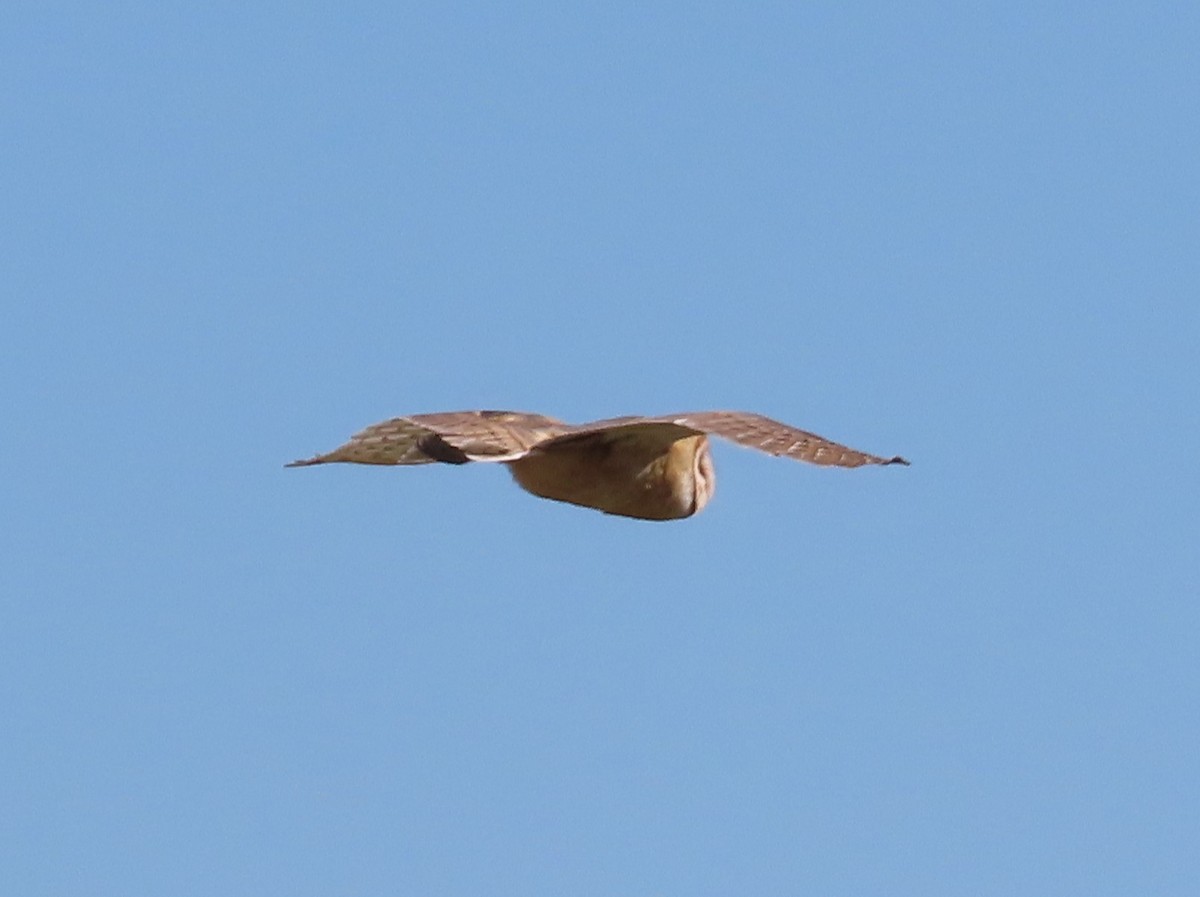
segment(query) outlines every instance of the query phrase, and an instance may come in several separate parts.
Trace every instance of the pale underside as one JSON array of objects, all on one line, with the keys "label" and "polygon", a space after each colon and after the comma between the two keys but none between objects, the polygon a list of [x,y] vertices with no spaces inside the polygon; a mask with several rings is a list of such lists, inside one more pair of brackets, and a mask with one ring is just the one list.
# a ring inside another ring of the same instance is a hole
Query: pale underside
[{"label": "pale underside", "polygon": [[535,495],[629,517],[663,520],[690,516],[700,510],[711,497],[716,482],[706,435],[716,435],[768,454],[826,466],[853,468],[865,465],[908,464],[903,458],[871,455],[753,413],[716,411],[648,417],[625,417],[574,425],[541,415],[506,411],[464,411],[398,417],[366,428],[334,451],[286,466],[304,466],[338,462],[385,465],[410,465],[432,463],[502,462],[508,466],[518,484]]}]

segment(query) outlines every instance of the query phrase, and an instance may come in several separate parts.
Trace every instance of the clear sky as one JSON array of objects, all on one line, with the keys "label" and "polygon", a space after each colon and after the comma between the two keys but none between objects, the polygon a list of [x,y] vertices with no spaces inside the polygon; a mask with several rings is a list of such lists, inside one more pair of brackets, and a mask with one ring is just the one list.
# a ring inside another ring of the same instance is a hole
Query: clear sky
[{"label": "clear sky", "polygon": [[[0,19],[0,409],[0,870],[11,895],[521,895],[1190,895],[1200,894],[1200,9],[1193,3],[16,3]],[[284,462],[335,446],[364,425],[396,414],[509,407],[572,419],[717,408],[753,409],[875,453],[907,455],[913,467],[826,471],[717,444],[718,495],[699,517],[666,525],[619,519],[526,496],[495,466],[283,470]]]}]

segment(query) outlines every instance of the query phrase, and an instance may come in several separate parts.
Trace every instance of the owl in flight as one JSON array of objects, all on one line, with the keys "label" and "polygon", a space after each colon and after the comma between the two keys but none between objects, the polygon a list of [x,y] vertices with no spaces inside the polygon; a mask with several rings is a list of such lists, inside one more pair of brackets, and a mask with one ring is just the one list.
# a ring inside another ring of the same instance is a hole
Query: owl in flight
[{"label": "owl in flight", "polygon": [[685,519],[703,509],[715,490],[715,474],[707,436],[711,433],[765,453],[823,465],[852,468],[867,465],[909,464],[900,456],[885,458],[864,453],[753,413],[717,411],[649,417],[629,416],[575,425],[537,414],[506,411],[464,411],[399,417],[369,426],[334,451],[285,465],[293,467],[339,462],[385,465],[412,465],[430,463],[500,462],[506,464],[519,486],[537,496],[596,509],[609,514],[651,520]]}]

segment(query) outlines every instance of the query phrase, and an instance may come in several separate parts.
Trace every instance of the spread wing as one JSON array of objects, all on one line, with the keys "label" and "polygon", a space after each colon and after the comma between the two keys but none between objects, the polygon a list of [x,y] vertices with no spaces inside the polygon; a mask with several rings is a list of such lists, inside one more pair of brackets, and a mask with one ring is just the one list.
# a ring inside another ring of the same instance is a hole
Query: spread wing
[{"label": "spread wing", "polygon": [[476,461],[489,462],[510,461],[525,456],[531,447],[547,439],[572,430],[569,426],[546,416],[521,412],[501,411],[461,411],[400,417],[375,424],[354,435],[347,443],[328,453],[289,463],[289,467],[338,462],[390,465],[408,465],[438,462],[460,464]]},{"label": "spread wing", "polygon": [[853,467],[910,463],[897,455],[888,459],[863,452],[754,413],[722,411],[699,412],[653,417],[638,416],[609,419],[573,426],[543,415],[506,411],[464,411],[404,416],[377,423],[354,435],[347,443],[326,454],[289,463],[288,467],[340,462],[387,465],[516,461],[535,449],[549,451],[619,443],[636,443],[647,449],[664,451],[675,441],[690,435],[711,434],[766,453],[827,466]]},{"label": "spread wing", "polygon": [[599,421],[570,428],[569,432],[539,444],[538,450],[548,450],[588,442],[612,442],[634,440],[647,446],[657,445],[665,449],[671,442],[689,435],[707,434],[723,437],[740,445],[771,454],[820,465],[852,468],[870,464],[885,465],[910,463],[899,456],[886,458],[863,452],[757,414],[745,412],[711,411],[649,417],[629,417]]},{"label": "spread wing", "polygon": [[695,411],[695,413],[664,415],[657,417],[614,417],[610,420],[585,423],[540,443],[537,451],[552,451],[556,449],[622,443],[633,443],[663,451],[678,439],[700,434],[714,435],[774,456],[841,468],[857,468],[866,464],[908,464],[907,460],[898,456],[885,458],[858,450],[748,411]]},{"label": "spread wing", "polygon": [[785,457],[824,466],[835,466],[851,468],[872,464],[881,465],[900,464],[908,466],[909,462],[900,456],[886,458],[863,452],[757,414],[745,412],[711,411],[664,416],[655,419],[725,438],[740,445],[780,457]]}]

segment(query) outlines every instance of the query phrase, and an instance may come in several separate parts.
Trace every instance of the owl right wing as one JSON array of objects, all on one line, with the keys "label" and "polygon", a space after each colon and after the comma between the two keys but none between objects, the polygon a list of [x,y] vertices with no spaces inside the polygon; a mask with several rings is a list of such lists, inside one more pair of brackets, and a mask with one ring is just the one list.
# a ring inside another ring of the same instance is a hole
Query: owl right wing
[{"label": "owl right wing", "polygon": [[338,462],[385,465],[410,465],[437,462],[456,464],[511,461],[525,456],[535,444],[570,431],[569,425],[543,415],[506,411],[464,411],[413,415],[395,418],[372,425],[353,436],[347,443],[328,453],[289,463],[288,468]]},{"label": "owl right wing", "polygon": [[708,411],[665,416],[656,419],[724,438],[746,447],[778,457],[785,457],[819,465],[853,468],[865,465],[910,465],[907,460],[899,456],[883,457],[863,452],[755,413],[731,411]]},{"label": "owl right wing", "polygon": [[621,444],[627,451],[635,445],[651,454],[665,452],[674,441],[691,436],[703,434],[719,436],[746,447],[779,457],[785,457],[818,465],[852,468],[868,465],[909,465],[908,461],[898,456],[887,458],[863,452],[755,413],[735,411],[704,411],[651,417],[637,416],[607,419],[565,428],[560,435],[553,436],[535,446],[538,452],[606,450]]}]

